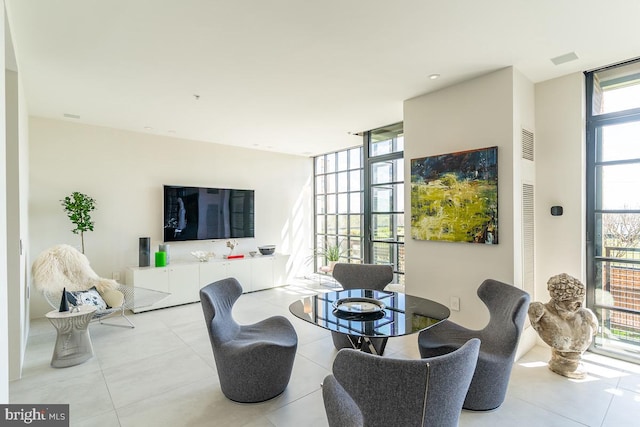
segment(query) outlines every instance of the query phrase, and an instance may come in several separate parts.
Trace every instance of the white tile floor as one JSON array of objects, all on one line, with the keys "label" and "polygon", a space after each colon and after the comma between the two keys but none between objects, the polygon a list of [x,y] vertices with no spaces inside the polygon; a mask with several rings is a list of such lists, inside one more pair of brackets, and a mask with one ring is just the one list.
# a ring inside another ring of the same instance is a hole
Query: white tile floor
[{"label": "white tile floor", "polygon": [[[193,304],[134,315],[135,330],[93,324],[89,327],[96,356],[82,365],[61,369],[51,368],[49,364],[55,340],[55,331],[46,319],[33,320],[27,351],[23,378],[10,384],[10,403],[70,403],[71,426],[225,426],[310,427],[327,425],[319,384],[329,372],[335,352],[329,332],[304,322],[289,314],[287,305],[315,290],[301,286],[288,286],[241,296],[233,311],[239,323],[249,323],[278,313],[289,317],[299,336],[298,351],[290,383],[282,395],[261,404],[240,404],[227,400],[220,391],[213,357],[200,305]],[[640,426],[640,365],[629,364],[588,353],[585,358],[590,375],[582,381],[570,380],[552,373],[546,366],[550,350],[537,346],[514,365],[506,401],[499,409],[486,413],[462,412],[459,426],[602,426]],[[415,335],[389,340],[385,357],[419,358]]]}]

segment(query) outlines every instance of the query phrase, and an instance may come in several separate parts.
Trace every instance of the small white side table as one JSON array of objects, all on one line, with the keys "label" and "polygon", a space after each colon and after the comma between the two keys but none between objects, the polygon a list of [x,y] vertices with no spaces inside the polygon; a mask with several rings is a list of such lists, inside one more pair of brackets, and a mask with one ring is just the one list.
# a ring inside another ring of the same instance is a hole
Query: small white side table
[{"label": "small white side table", "polygon": [[73,366],[84,362],[94,356],[93,353],[92,345],[88,330],[88,325],[91,320],[97,307],[90,305],[80,305],[78,311],[59,312],[58,310],[54,310],[47,313],[46,316],[57,330],[57,335],[56,342],[50,366],[58,368]]}]

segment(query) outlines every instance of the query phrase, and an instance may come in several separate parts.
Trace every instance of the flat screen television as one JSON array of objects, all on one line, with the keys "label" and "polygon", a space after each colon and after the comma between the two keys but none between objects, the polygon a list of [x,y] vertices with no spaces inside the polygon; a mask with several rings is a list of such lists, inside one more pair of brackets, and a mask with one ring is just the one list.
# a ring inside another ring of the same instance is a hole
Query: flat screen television
[{"label": "flat screen television", "polygon": [[177,186],[164,185],[164,242],[255,237],[254,226],[254,190]]}]

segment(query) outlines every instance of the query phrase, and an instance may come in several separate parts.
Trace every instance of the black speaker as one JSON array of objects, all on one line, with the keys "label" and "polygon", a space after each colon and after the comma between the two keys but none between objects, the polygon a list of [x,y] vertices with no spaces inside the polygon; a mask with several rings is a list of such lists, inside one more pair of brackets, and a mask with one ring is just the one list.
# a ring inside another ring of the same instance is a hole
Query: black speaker
[{"label": "black speaker", "polygon": [[139,267],[146,267],[150,266],[150,237],[140,237],[139,240]]}]

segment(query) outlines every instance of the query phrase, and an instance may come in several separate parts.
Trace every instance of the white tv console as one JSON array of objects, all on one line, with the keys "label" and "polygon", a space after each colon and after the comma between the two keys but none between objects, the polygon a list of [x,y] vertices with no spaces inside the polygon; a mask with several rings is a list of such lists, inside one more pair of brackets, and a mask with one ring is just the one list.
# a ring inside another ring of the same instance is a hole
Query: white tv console
[{"label": "white tv console", "polygon": [[150,306],[133,309],[135,313],[200,301],[199,292],[201,288],[215,281],[234,276],[241,284],[245,293],[286,285],[286,265],[289,255],[279,254],[273,255],[260,255],[236,259],[214,258],[207,262],[175,262],[163,267],[129,267],[126,272],[126,285],[167,292],[172,294],[159,302]]}]

